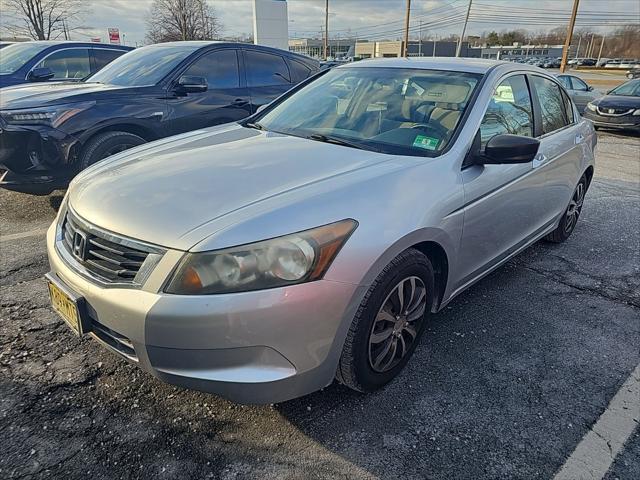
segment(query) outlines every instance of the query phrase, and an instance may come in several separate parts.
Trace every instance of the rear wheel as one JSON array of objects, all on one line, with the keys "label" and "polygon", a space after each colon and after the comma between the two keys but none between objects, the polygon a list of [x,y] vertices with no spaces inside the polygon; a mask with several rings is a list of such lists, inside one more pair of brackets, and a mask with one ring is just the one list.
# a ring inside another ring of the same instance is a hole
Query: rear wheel
[{"label": "rear wheel", "polygon": [[398,256],[386,267],[373,283],[359,307],[347,336],[336,376],[341,383],[357,391],[368,392],[378,389],[393,379],[403,368],[413,353],[424,330],[433,300],[434,284],[433,269],[427,257],[417,250],[409,249]]},{"label": "rear wheel", "polygon": [[587,188],[587,180],[585,175],[583,175],[575,189],[573,195],[565,212],[557,228],[551,233],[545,237],[545,240],[556,243],[561,243],[568,239],[575,228],[582,209],[584,198]]},{"label": "rear wheel", "polygon": [[101,133],[95,136],[86,144],[80,160],[80,169],[82,170],[105,158],[116,154],[133,147],[146,143],[144,139],[136,135],[127,132],[115,131]]}]

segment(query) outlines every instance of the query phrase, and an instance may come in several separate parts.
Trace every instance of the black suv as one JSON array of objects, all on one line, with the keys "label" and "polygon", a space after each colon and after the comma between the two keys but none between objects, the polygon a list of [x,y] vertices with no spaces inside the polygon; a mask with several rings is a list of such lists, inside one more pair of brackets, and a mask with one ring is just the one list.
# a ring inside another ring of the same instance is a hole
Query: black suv
[{"label": "black suv", "polygon": [[0,168],[6,171],[0,179],[0,187],[35,194],[47,194],[58,188],[64,188],[77,172],[106,157],[146,142],[206,127],[236,121],[248,116],[318,70],[318,62],[309,58],[281,50],[256,45],[219,42],[175,42],[142,47],[125,54],[83,82],[17,86],[2,89],[0,97]]},{"label": "black suv", "polygon": [[0,87],[4,87],[33,82],[54,81],[78,81],[96,72],[115,59],[133,49],[132,47],[106,44],[64,41],[34,41],[15,43],[3,46],[0,58]]}]

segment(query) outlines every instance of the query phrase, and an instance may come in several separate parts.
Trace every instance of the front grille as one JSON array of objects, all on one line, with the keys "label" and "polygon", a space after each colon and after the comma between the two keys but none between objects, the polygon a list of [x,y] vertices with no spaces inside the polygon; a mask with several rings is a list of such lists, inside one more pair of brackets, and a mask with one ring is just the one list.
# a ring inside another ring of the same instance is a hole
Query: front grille
[{"label": "front grille", "polygon": [[598,106],[598,111],[601,115],[610,116],[621,116],[633,113],[633,109],[625,108],[606,107],[602,107]]},{"label": "front grille", "polygon": [[104,283],[133,284],[147,259],[151,253],[159,253],[158,249],[120,238],[114,235],[101,232],[94,228],[87,227],[69,211],[67,211],[61,225],[61,242],[62,246],[73,260],[81,265],[88,274]]}]

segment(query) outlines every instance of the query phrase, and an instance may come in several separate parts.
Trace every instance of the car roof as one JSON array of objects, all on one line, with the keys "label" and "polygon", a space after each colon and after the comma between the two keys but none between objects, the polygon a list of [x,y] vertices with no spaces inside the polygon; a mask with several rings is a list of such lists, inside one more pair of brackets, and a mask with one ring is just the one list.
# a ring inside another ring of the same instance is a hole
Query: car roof
[{"label": "car roof", "polygon": [[[437,57],[411,57],[407,58],[384,58],[368,59],[348,64],[349,67],[357,66],[366,68],[375,67],[398,68],[410,68],[432,70],[447,70],[471,73],[479,73],[483,74],[492,68],[499,65],[508,65],[512,62],[485,59],[473,58]],[[335,68],[345,68],[344,64]],[[517,65],[519,69],[523,67]]]},{"label": "car roof", "polygon": [[107,43],[91,42],[74,41],[60,40],[35,40],[37,41],[21,42],[15,42],[21,44],[36,44],[48,46],[90,46],[108,47],[118,49],[133,49],[133,47],[122,45],[111,44]]}]

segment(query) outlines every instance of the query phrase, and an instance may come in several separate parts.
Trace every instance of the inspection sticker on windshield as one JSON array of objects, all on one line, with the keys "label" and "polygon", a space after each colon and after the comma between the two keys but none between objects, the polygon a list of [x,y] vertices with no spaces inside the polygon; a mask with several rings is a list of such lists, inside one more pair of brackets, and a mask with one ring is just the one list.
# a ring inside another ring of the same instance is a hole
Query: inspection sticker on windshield
[{"label": "inspection sticker on windshield", "polygon": [[414,147],[422,148],[430,150],[436,150],[438,146],[439,140],[435,138],[421,135],[417,135],[413,143]]}]

